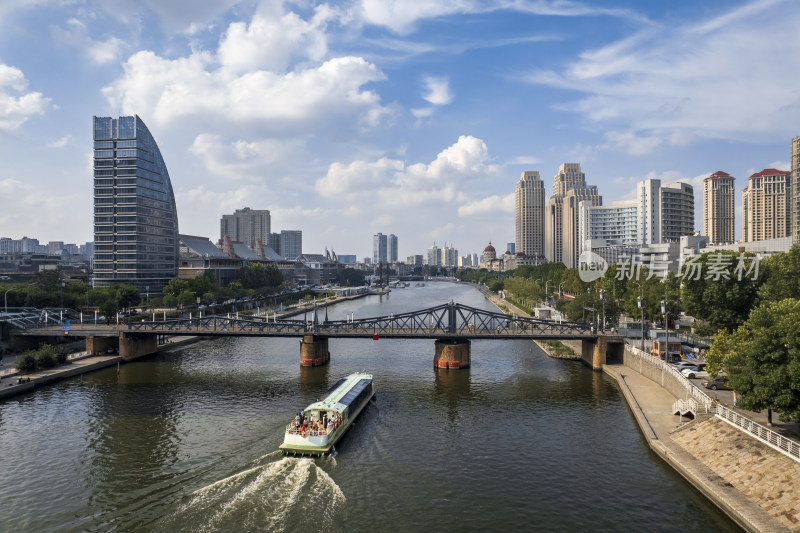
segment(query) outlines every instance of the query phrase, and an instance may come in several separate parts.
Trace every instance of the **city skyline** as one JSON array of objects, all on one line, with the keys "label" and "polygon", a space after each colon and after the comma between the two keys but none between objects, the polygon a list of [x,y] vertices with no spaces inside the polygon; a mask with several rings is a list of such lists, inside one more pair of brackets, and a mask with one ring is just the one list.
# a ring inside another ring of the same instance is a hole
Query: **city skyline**
[{"label": "city skyline", "polygon": [[[789,170],[790,148],[800,113],[793,90],[800,5],[785,0],[647,3],[623,1],[602,4],[550,2],[375,3],[368,0],[338,3],[226,2],[199,4],[145,1],[135,6],[94,1],[9,1],[0,6],[0,185],[0,234],[17,239],[27,235],[46,241],[88,242],[92,240],[91,116],[139,115],[158,141],[174,187],[181,232],[215,237],[221,215],[249,206],[271,210],[273,227],[302,229],[304,252],[321,253],[325,249],[368,257],[369,237],[384,228],[397,228],[400,257],[422,253],[434,242],[455,242],[464,253],[483,250],[487,243],[515,241],[514,187],[523,171],[540,172],[548,199],[553,193],[550,179],[562,163],[576,162],[607,203],[635,198],[637,181],[688,182],[695,190],[695,229],[702,229],[702,179],[719,170],[736,177],[736,239],[742,239],[742,192],[748,177],[766,168]],[[768,27],[782,39],[750,38],[753,27]]]}]

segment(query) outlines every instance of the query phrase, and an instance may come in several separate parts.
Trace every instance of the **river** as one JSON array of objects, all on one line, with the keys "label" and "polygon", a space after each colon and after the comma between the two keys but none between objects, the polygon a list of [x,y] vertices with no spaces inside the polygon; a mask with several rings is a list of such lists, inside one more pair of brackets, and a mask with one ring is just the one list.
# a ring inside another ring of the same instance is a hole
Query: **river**
[{"label": "river", "polygon": [[[212,339],[129,364],[64,381],[0,403],[0,531],[164,531],[311,532],[424,531],[739,531],[729,520],[649,450],[615,384],[607,377],[578,362],[549,359],[531,340],[473,341],[471,369],[450,371],[433,369],[433,340],[330,339],[331,363],[323,368],[300,368],[298,338],[240,338]],[[355,370],[373,373],[378,397],[329,457],[318,459],[285,458],[276,452],[286,424],[300,408],[316,400],[339,378]],[[452,300],[475,307],[495,310],[473,286],[436,282],[337,305],[328,310],[329,319],[376,316],[425,308]]]}]

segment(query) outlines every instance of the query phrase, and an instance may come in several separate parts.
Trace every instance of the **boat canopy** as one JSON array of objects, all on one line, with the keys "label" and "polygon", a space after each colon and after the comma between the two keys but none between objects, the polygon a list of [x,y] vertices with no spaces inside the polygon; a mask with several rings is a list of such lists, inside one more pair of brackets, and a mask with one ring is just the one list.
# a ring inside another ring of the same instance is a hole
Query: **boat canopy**
[{"label": "boat canopy", "polygon": [[332,411],[341,413],[345,411],[351,404],[372,382],[372,376],[368,374],[352,374],[332,387],[327,397],[308,406],[305,411]]}]

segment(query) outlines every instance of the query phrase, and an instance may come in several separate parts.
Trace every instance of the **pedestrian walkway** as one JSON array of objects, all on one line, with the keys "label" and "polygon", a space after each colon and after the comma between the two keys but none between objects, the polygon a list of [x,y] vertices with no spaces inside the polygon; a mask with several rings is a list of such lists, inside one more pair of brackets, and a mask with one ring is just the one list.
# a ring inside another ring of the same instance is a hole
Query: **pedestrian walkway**
[{"label": "pedestrian walkway", "polygon": [[[796,468],[800,479],[800,464],[770,447],[715,418],[702,417],[694,421],[682,420],[672,413],[672,405],[677,399],[658,384],[629,367],[621,365],[604,365],[603,370],[616,380],[652,450],[675,469],[745,530],[763,532],[800,531],[800,494],[795,493],[794,485],[780,483]],[[697,435],[709,435],[715,443],[715,448],[698,446]],[[764,488],[750,484],[753,479],[769,481]],[[756,456],[766,459],[761,461],[737,461],[736,458],[747,459]],[[723,432],[740,438],[714,438]],[[721,463],[710,458],[724,456],[727,462]],[[784,507],[774,507],[777,498]]]}]

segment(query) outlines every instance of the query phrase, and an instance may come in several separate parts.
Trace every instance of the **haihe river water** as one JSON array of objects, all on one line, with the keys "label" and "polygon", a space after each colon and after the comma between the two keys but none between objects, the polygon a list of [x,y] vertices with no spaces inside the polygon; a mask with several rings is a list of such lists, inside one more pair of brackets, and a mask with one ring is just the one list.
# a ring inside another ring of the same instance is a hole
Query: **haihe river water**
[{"label": "haihe river water", "polygon": [[[609,378],[579,363],[549,359],[530,341],[473,341],[471,369],[451,371],[433,369],[433,340],[331,339],[331,364],[318,368],[300,368],[298,338],[225,338],[205,341],[134,363],[67,380],[0,403],[0,531],[188,531],[285,532],[462,531],[736,531],[736,527],[649,450],[618,390]],[[285,425],[299,409],[317,399],[339,378],[353,371],[373,372],[378,397],[343,440],[334,456],[320,459],[283,458],[277,451]],[[330,308],[329,318],[378,316],[424,308],[453,300],[476,307],[494,309],[475,288],[448,283],[429,283],[419,288],[413,286]]]}]

